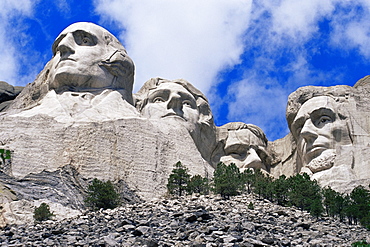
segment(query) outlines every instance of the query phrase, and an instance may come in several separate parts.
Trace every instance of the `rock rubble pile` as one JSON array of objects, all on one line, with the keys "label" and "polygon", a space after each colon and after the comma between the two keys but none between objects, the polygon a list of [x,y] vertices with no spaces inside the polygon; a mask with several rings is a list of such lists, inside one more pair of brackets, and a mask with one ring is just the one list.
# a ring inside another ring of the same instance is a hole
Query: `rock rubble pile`
[{"label": "rock rubble pile", "polygon": [[[103,210],[95,212],[89,212],[76,218],[60,221],[47,221],[39,224],[11,226],[6,227],[0,231],[0,238],[1,246],[152,246],[277,246],[349,246],[354,242],[362,240],[370,241],[370,232],[358,225],[349,225],[330,218],[317,219],[304,212],[297,209],[284,207],[273,204],[265,200],[259,200],[252,195],[236,196],[229,200],[224,200],[215,196],[186,197],[175,199],[154,200],[150,202],[131,204],[112,210]],[[255,209],[247,209],[251,201]]]}]

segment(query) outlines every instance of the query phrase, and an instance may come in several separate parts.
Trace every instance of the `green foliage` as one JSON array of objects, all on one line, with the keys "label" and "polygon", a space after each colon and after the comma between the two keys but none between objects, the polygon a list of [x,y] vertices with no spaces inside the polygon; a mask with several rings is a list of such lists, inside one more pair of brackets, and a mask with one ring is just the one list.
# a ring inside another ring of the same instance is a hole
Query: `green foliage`
[{"label": "green foliage", "polygon": [[242,176],[242,182],[245,186],[245,190],[246,189],[248,194],[250,194],[252,190],[252,186],[255,178],[253,171],[254,170],[247,168],[249,169],[244,170],[244,171],[241,176]]},{"label": "green foliage", "polygon": [[178,161],[175,165],[175,167],[170,175],[168,179],[167,188],[170,194],[175,195],[181,196],[185,194],[188,189],[188,184],[190,180],[190,174],[188,173],[188,169],[184,166],[182,165],[180,161]]},{"label": "green foliage", "polygon": [[288,193],[289,201],[290,204],[296,206],[301,209],[311,212],[315,211],[315,216],[318,216],[318,212],[323,210],[321,202],[322,197],[320,191],[321,193],[321,189],[315,180],[311,181],[309,176],[305,173],[302,175],[298,174],[287,179],[290,189]]},{"label": "green foliage", "polygon": [[1,161],[2,163],[0,164],[4,166],[6,161],[6,160],[10,160],[11,158],[11,151],[9,150],[4,149],[0,149],[0,155]]},{"label": "green foliage", "polygon": [[105,209],[112,209],[118,206],[120,202],[120,195],[116,191],[113,184],[112,185],[111,181],[104,182],[96,178],[94,178],[92,182],[88,187],[88,194],[86,199],[85,200],[88,206],[92,207],[94,209],[98,209],[102,208]]},{"label": "green foliage", "polygon": [[248,209],[253,210],[254,210],[254,206],[252,202],[251,201],[248,205]]},{"label": "green foliage", "polygon": [[370,247],[370,243],[369,245],[365,240],[361,240],[363,241],[359,241],[351,244],[352,247]]},{"label": "green foliage", "polygon": [[272,177],[268,176],[267,176],[261,172],[261,170],[257,169],[259,170],[256,170],[255,169],[253,182],[254,192],[261,197],[269,200],[272,201],[273,197]]},{"label": "green foliage", "polygon": [[54,214],[50,212],[50,208],[48,204],[44,203],[43,202],[40,206],[35,208],[33,217],[34,217],[35,220],[40,222],[43,221],[51,219],[54,215]]},{"label": "green foliage", "polygon": [[[212,187],[213,192],[219,194],[225,199],[227,199],[242,192],[255,193],[261,198],[267,199],[284,206],[294,206],[307,211],[313,216],[320,217],[324,212],[331,217],[336,217],[343,221],[347,220],[349,224],[355,224],[359,223],[370,230],[370,191],[361,186],[356,187],[348,196],[335,191],[329,187],[322,189],[314,179],[313,182],[307,174],[300,174],[287,178],[283,175],[276,179],[264,174],[259,170],[254,170],[248,169],[241,173],[235,164],[226,165],[220,161],[215,170]],[[178,162],[169,179],[167,185],[168,189],[171,194],[182,195],[186,192],[190,194],[194,193],[207,194],[209,189],[209,180],[198,175],[196,175],[190,178],[187,168],[183,166]],[[253,203],[249,203],[247,208],[254,209]]]},{"label": "green foliage", "polygon": [[187,186],[187,191],[189,194],[196,193],[205,195],[209,193],[209,182],[207,178],[203,178],[203,177],[199,175],[195,175],[190,178],[190,179]]},{"label": "green foliage", "polygon": [[288,201],[289,185],[285,175],[281,175],[280,177],[272,182],[272,186],[273,196],[279,205],[283,205],[284,206],[288,204]]},{"label": "green foliage", "polygon": [[340,220],[343,221],[345,216],[345,211],[344,213],[345,205],[346,201],[344,197],[341,193],[335,191],[329,187],[327,188],[322,189],[322,194],[324,199],[323,201],[323,205],[325,209],[327,215],[333,217],[339,217]]},{"label": "green foliage", "polygon": [[370,191],[366,190],[363,186],[359,186],[354,189],[353,190],[350,195],[351,200],[350,211],[351,216],[352,216],[355,223],[359,222],[366,227],[370,228]]},{"label": "green foliage", "polygon": [[231,197],[229,196],[234,196],[238,194],[243,189],[244,185],[243,181],[243,177],[240,172],[238,167],[233,163],[229,164],[228,166],[221,162],[217,165],[217,166],[214,172],[214,180],[213,189],[215,193],[220,194],[224,199],[228,199]]}]

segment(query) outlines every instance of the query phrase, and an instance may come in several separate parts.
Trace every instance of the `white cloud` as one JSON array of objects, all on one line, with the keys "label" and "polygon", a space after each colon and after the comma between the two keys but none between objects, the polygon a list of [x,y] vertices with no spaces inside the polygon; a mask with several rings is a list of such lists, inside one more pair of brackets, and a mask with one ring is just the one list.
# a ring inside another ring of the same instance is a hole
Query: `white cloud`
[{"label": "white cloud", "polygon": [[347,50],[357,48],[360,53],[361,54],[368,59],[370,58],[370,17],[368,13],[370,12],[370,2],[367,0],[361,0],[359,1],[351,1],[345,2],[345,8],[333,17],[332,26],[333,30],[331,38],[334,45],[342,49]]},{"label": "white cloud", "polygon": [[[136,65],[137,71],[136,90],[150,77],[160,76],[172,79],[182,77],[188,80],[206,93],[211,102],[215,116],[220,115],[227,104],[229,121],[242,121],[259,125],[268,133],[270,139],[282,137],[281,132],[287,133],[288,129],[285,122],[285,108],[288,95],[299,87],[307,85],[326,85],[341,84],[342,72],[334,69],[324,71],[309,63],[311,58],[322,51],[315,48],[316,43],[325,42],[343,49],[358,49],[364,57],[370,58],[370,18],[369,14],[370,4],[369,0],[313,0],[307,1],[285,0],[264,0],[249,2],[233,1],[171,1],[96,0],[96,10],[105,20],[116,21],[124,30],[120,36]],[[236,82],[225,82],[229,85],[227,93],[219,91],[214,87],[216,75],[228,66],[232,67],[239,63],[243,53],[252,57],[243,57],[243,66],[247,65],[244,72],[244,77]],[[327,28],[322,29],[323,20]]]},{"label": "white cloud", "polygon": [[271,11],[273,24],[272,28],[272,32],[276,32],[278,36],[282,36],[286,35],[293,39],[293,42],[298,42],[306,39],[311,37],[318,29],[317,23],[322,18],[331,14],[335,8],[334,4],[339,0],[324,0],[326,1],[318,0],[303,1],[289,0],[282,0],[279,5],[268,9]]},{"label": "white cloud", "polygon": [[251,5],[251,1],[242,0],[220,1],[191,1],[187,0],[169,1],[163,0],[159,1],[99,0],[96,3],[96,10],[106,18],[117,22],[125,28],[119,38],[124,41],[129,54],[136,64],[136,90],[149,78],[158,76],[171,79],[183,78],[189,81],[205,93],[216,83],[216,76],[219,71],[228,66],[232,66],[240,62],[239,58],[243,50],[243,34],[248,27]]},{"label": "white cloud", "polygon": [[19,64],[20,58],[18,54],[19,47],[17,47],[16,43],[13,38],[15,35],[19,36],[20,31],[15,28],[12,24],[12,18],[17,18],[18,19],[27,16],[32,15],[32,0],[23,0],[17,1],[5,0],[0,2],[0,57],[1,61],[0,72],[0,80],[5,81],[11,84],[15,85],[19,80],[18,76]]},{"label": "white cloud", "polygon": [[269,136],[274,139],[279,136],[280,132],[287,133],[287,128],[280,126],[284,126],[285,118],[285,109],[287,98],[286,91],[276,81],[270,80],[264,80],[254,73],[247,78],[231,86],[229,90],[229,97],[234,99],[229,105],[229,110],[228,119],[235,119],[247,123],[252,123],[262,128],[267,133],[276,133]]},{"label": "white cloud", "polygon": [[19,15],[19,14],[24,15],[30,15],[32,12],[32,1],[30,0],[20,0],[16,1],[10,0],[3,0],[1,1],[0,2],[0,16],[1,18],[5,18],[5,21],[12,16]]},{"label": "white cloud", "polygon": [[246,49],[254,49],[258,53],[255,57],[251,58],[253,62],[251,67],[246,69],[242,80],[230,85],[227,96],[228,106],[228,113],[227,120],[232,121],[242,121],[260,126],[268,135],[271,140],[278,139],[289,132],[285,118],[285,109],[288,95],[299,87],[309,85],[324,84],[328,81],[339,81],[341,74],[335,71],[318,71],[308,61],[314,49],[310,51],[305,46],[312,38],[320,35],[319,23],[326,18],[330,19],[340,0],[332,0],[324,1],[318,0],[306,1],[284,0],[279,1],[263,0],[253,5],[253,14],[251,18],[251,26],[247,33]]}]

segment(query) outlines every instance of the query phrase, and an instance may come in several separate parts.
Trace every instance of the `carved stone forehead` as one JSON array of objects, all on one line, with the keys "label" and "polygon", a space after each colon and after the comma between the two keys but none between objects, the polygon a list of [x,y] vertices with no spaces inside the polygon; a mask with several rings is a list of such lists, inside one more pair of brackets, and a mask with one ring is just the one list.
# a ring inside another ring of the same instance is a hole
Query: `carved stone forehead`
[{"label": "carved stone forehead", "polygon": [[97,37],[97,40],[99,44],[101,42],[106,44],[107,46],[108,42],[103,42],[108,39],[107,34],[112,42],[114,40],[116,43],[120,41],[118,41],[113,34],[112,34],[107,30],[102,27],[90,22],[78,22],[73,24],[72,24],[63,30],[58,36],[55,40],[52,46],[53,53],[54,51],[56,46],[60,41],[61,37],[66,35],[69,33],[73,33],[77,31],[83,31],[93,35]]},{"label": "carved stone forehead", "polygon": [[311,86],[307,86],[299,88],[295,91],[289,95],[287,104],[286,113],[286,118],[288,123],[289,129],[294,119],[295,119],[298,112],[301,108],[303,104],[309,100],[322,96],[327,96],[333,99],[335,98],[340,101],[346,101],[347,98],[352,97],[354,92],[352,87],[344,85],[337,86],[327,87]]},{"label": "carved stone forehead", "polygon": [[165,82],[167,83],[162,83],[155,88],[149,90],[149,94],[151,94],[157,91],[167,90],[175,92],[183,92],[189,95],[193,98],[195,99],[191,92],[180,84],[172,82]]},{"label": "carved stone forehead", "polygon": [[266,146],[266,145],[263,140],[254,134],[251,130],[247,129],[240,129],[236,130],[228,130],[228,135],[226,139],[226,143],[231,142],[239,142],[239,144],[253,145],[262,146]]},{"label": "carved stone forehead", "polygon": [[314,97],[305,102],[301,107],[298,112],[295,119],[306,116],[307,118],[313,111],[324,108],[332,110],[333,112],[337,112],[337,104],[333,98],[328,96],[317,96],[319,97]]}]

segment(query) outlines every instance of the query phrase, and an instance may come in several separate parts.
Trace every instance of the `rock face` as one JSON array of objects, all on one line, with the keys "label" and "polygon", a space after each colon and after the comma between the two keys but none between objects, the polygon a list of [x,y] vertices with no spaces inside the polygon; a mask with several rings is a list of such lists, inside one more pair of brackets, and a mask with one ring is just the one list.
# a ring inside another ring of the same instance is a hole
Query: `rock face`
[{"label": "rock face", "polygon": [[[123,201],[130,203],[162,197],[166,194],[167,179],[178,160],[188,168],[191,175],[199,175],[210,178],[218,162],[235,163],[242,169],[252,168],[259,169],[275,177],[282,175],[290,176],[301,172],[307,172],[323,186],[330,186],[339,192],[348,192],[358,185],[368,186],[370,182],[370,114],[369,110],[370,90],[370,77],[363,78],[353,87],[344,86],[326,87],[302,87],[289,96],[286,116],[291,133],[281,140],[269,142],[261,129],[254,125],[242,123],[230,123],[216,128],[207,97],[189,82],[183,79],[171,80],[155,77],[146,82],[136,95],[132,94],[135,66],[122,44],[107,30],[94,24],[82,22],[73,24],[62,31],[52,46],[53,56],[33,83],[29,84],[23,89],[0,82],[0,152],[11,151],[11,159],[6,159],[0,155],[0,202],[2,207],[0,225],[32,221],[33,208],[46,201],[56,212],[57,217],[71,217],[83,212],[87,185],[91,179],[110,180],[118,187]],[[232,243],[234,237],[227,235],[224,240]]]},{"label": "rock face", "polygon": [[[208,161],[212,144],[201,149],[200,140],[205,140],[203,133],[214,133],[213,117],[206,98],[188,82],[163,84],[178,85],[183,91],[179,94],[187,93],[186,104],[178,104],[177,94],[168,109],[172,111],[171,120],[156,118],[143,114],[135,107],[132,92],[134,73],[134,65],[123,47],[115,37],[103,28],[91,23],[76,23],[68,27],[58,36],[53,45],[53,58],[49,61],[33,83],[28,85],[1,116],[0,128],[1,134],[0,149],[11,151],[11,159],[1,163],[0,170],[0,186],[5,187],[0,193],[0,199],[3,203],[2,224],[8,224],[16,221],[20,223],[32,219],[30,212],[45,199],[52,205],[64,207],[61,214],[70,210],[84,211],[83,201],[88,181],[94,178],[102,180],[110,180],[121,189],[120,194],[127,201],[132,202],[163,196],[166,192],[167,179],[175,164],[180,161],[189,168],[191,174],[209,177],[213,172],[213,168]],[[21,217],[13,213],[15,208],[22,208],[27,213]],[[193,114],[191,119],[187,119],[188,108]],[[147,93],[139,99],[147,102]],[[193,128],[187,123],[195,123],[199,128]],[[214,143],[215,139],[211,137],[209,143]],[[175,92],[176,88],[169,87],[169,90]],[[179,124],[180,117],[185,124]],[[194,98],[194,105],[189,103]],[[203,127],[206,122],[208,129]],[[64,171],[71,170],[71,174]]]},{"label": "rock face", "polygon": [[[88,213],[78,217],[62,221],[50,221],[40,224],[16,225],[7,227],[0,231],[0,243],[11,246],[21,245],[30,246],[162,246],[349,246],[355,242],[364,240],[370,242],[368,231],[356,225],[348,225],[333,219],[317,219],[310,216],[307,212],[275,205],[265,201],[258,200],[251,196],[239,196],[226,201],[216,197],[202,196],[200,197],[189,197],[167,200],[156,200],[144,203],[129,204],[124,207],[103,211]],[[248,209],[247,205],[252,203],[255,209]]]},{"label": "rock face", "polygon": [[164,125],[168,125],[177,126],[177,128],[185,128],[190,134],[203,158],[207,161],[211,161],[211,154],[215,148],[216,142],[216,134],[213,116],[207,99],[204,94],[187,81],[182,79],[172,80],[168,80],[161,78],[153,78],[144,83],[143,87],[135,94],[136,102],[136,108],[140,111],[142,116],[151,120],[161,120]]},{"label": "rock face", "polygon": [[269,153],[267,150],[268,141],[262,130],[257,126],[240,122],[231,122],[217,128],[217,136],[218,144],[212,155],[212,160],[215,166],[220,161],[228,165],[232,163],[236,164],[241,171],[248,169],[260,169],[266,172],[270,172],[271,162],[271,158]]},{"label": "rock face", "polygon": [[[286,114],[292,138],[287,136],[284,140],[275,141],[280,145],[275,145],[275,152],[280,154],[282,160],[275,170],[276,175],[284,167],[286,167],[285,173],[292,174],[298,172],[310,174],[312,178],[317,180],[321,186],[330,186],[337,191],[348,193],[355,187],[359,185],[368,186],[370,182],[370,165],[369,160],[370,148],[370,112],[368,107],[369,97],[369,77],[365,77],[353,86],[316,87],[310,86],[300,88],[289,96]],[[281,145],[286,146],[285,150],[278,149]]]},{"label": "rock face", "polygon": [[24,87],[17,86],[15,87],[3,81],[0,81],[0,111],[2,111],[10,105],[12,101],[13,100],[18,96],[23,89]]}]

